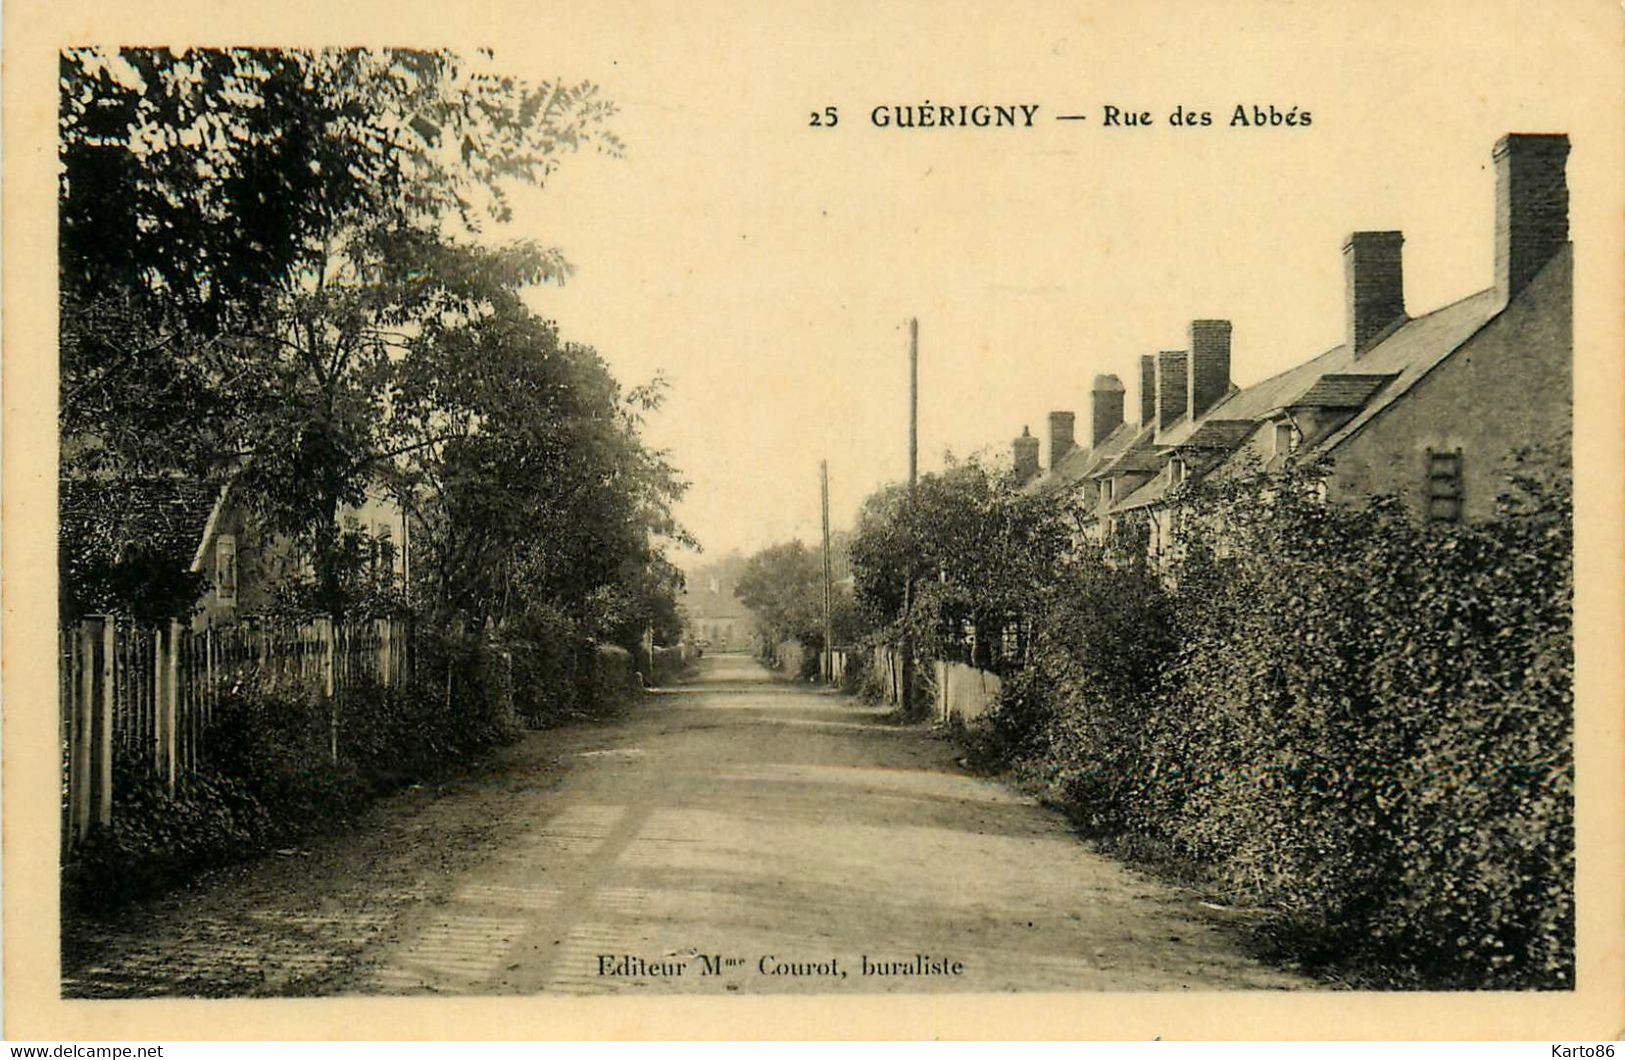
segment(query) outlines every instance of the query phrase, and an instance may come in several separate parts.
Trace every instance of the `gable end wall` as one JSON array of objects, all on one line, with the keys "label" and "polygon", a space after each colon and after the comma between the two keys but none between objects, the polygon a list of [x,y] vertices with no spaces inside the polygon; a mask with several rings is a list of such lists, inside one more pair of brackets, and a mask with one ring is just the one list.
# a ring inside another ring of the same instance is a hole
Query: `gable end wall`
[{"label": "gable end wall", "polygon": [[1330,497],[1353,499],[1380,493],[1397,494],[1419,516],[1425,509],[1425,465],[1427,449],[1461,450],[1465,519],[1476,520],[1495,515],[1495,498],[1504,488],[1508,458],[1515,449],[1535,442],[1550,446],[1566,463],[1570,458],[1572,423],[1572,266],[1568,252],[1560,255],[1494,320],[1331,453],[1335,461],[1329,488]]}]

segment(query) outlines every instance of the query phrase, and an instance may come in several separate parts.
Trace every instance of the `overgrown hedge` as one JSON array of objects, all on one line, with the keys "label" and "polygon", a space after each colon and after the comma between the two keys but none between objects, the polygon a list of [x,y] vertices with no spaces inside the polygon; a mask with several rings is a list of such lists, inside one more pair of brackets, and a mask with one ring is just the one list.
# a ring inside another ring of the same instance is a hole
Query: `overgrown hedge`
[{"label": "overgrown hedge", "polygon": [[1008,680],[990,732],[1004,757],[1045,778],[1086,824],[1104,834],[1147,839],[1207,872],[1234,900],[1275,908],[1290,944],[1392,984],[1448,988],[1569,988],[1573,986],[1572,525],[1566,484],[1517,479],[1500,520],[1476,525],[1418,525],[1390,502],[1354,508],[1322,503],[1313,471],[1212,483],[1185,499],[1179,537],[1182,548],[1158,577],[1123,553],[1110,563],[1084,557],[1031,602],[1039,637],[1025,671]]}]

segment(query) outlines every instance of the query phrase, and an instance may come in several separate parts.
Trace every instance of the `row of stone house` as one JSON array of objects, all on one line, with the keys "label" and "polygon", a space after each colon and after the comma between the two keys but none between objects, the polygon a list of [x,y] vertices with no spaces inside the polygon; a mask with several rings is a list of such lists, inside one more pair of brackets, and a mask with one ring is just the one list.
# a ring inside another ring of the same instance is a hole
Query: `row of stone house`
[{"label": "row of stone house", "polygon": [[1088,437],[1078,445],[1071,411],[1050,413],[1047,466],[1039,466],[1040,441],[1026,430],[1013,442],[1014,471],[1029,490],[1074,489],[1086,513],[1086,530],[1097,539],[1125,520],[1145,519],[1152,554],[1167,548],[1173,528],[1174,498],[1181,483],[1254,463],[1273,468],[1287,460],[1328,459],[1327,497],[1335,501],[1391,493],[1422,518],[1443,521],[1477,520],[1492,516],[1514,452],[1532,446],[1542,459],[1568,466],[1572,426],[1572,252],[1568,231],[1567,135],[1508,134],[1495,145],[1495,285],[1418,316],[1407,312],[1399,231],[1355,231],[1344,244],[1346,327],[1343,342],[1284,372],[1242,388],[1231,380],[1232,326],[1226,319],[1193,320],[1187,349],[1143,355],[1138,364],[1138,422],[1125,419],[1126,388],[1115,374],[1097,375],[1091,387]]}]

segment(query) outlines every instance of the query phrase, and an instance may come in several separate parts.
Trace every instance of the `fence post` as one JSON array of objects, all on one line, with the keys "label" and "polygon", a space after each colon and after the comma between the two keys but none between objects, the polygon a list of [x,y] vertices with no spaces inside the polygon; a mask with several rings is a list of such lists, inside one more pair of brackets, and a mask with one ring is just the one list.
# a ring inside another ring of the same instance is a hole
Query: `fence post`
[{"label": "fence post", "polygon": [[205,627],[204,640],[205,666],[204,664],[205,684],[203,701],[205,706],[205,724],[212,721],[216,699],[215,666],[212,619]]},{"label": "fence post", "polygon": [[103,621],[101,680],[102,694],[99,701],[100,711],[95,728],[98,735],[96,781],[97,800],[96,817],[98,825],[106,826],[111,822],[113,790],[112,753],[115,701],[115,681],[116,623],[110,618]]},{"label": "fence post", "polygon": [[96,619],[85,619],[80,625],[75,647],[75,655],[79,664],[79,689],[72,706],[72,725],[70,737],[70,768],[69,787],[72,810],[70,820],[71,830],[70,841],[82,838],[88,830],[90,821],[90,793],[89,789],[91,705],[94,694],[95,671],[92,666]]},{"label": "fence post", "polygon": [[338,761],[339,709],[335,689],[335,631],[331,618],[323,618],[320,622],[323,650],[323,670],[324,692],[329,704],[330,714],[330,759],[335,765]]},{"label": "fence post", "polygon": [[148,687],[151,716],[151,731],[153,739],[152,754],[152,769],[155,774],[163,773],[164,765],[164,739],[163,708],[164,694],[163,635],[160,627],[152,630],[152,677]]},{"label": "fence post", "polygon": [[185,672],[185,704],[188,740],[187,759],[188,771],[197,772],[200,759],[199,749],[202,737],[202,706],[200,692],[200,668],[197,656],[198,640],[190,626],[186,626],[183,633],[186,649]]},{"label": "fence post", "polygon": [[390,620],[386,618],[376,619],[376,627],[378,641],[377,658],[380,685],[386,688],[391,686],[393,677],[392,670],[392,650],[391,635],[392,629]]},{"label": "fence post", "polygon": [[172,618],[168,626],[165,649],[165,697],[164,701],[165,759],[166,787],[172,797],[176,788],[178,748],[177,744],[178,730],[179,666],[180,622]]}]

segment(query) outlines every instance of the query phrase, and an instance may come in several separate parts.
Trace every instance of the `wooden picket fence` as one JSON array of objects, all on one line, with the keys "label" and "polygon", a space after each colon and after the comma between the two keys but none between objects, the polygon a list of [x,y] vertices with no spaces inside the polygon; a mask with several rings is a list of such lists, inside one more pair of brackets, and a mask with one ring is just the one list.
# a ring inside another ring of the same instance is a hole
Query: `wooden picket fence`
[{"label": "wooden picket fence", "polygon": [[112,818],[116,760],[142,762],[173,791],[178,778],[206,762],[209,725],[222,696],[250,685],[263,690],[300,686],[320,691],[331,703],[330,755],[337,760],[339,718],[345,691],[352,687],[403,683],[408,669],[408,638],[403,624],[384,619],[339,626],[326,619],[298,626],[245,623],[195,630],[174,621],[163,627],[144,627],[118,617],[96,616],[59,631],[59,689],[63,767],[63,843],[69,847]]}]

